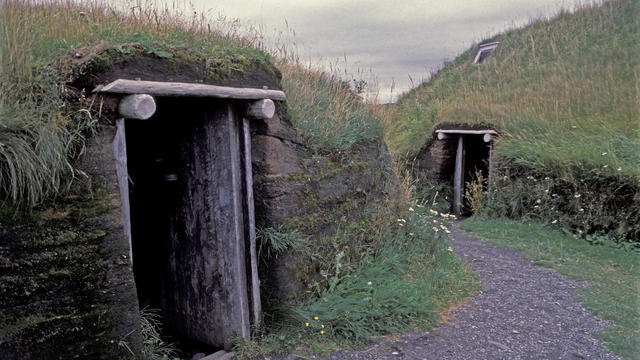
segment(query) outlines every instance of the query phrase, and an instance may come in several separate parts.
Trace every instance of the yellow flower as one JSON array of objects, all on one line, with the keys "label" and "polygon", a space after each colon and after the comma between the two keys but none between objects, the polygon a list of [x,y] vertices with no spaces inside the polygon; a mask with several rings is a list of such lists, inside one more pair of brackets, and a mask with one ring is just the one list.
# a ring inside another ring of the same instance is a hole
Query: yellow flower
[{"label": "yellow flower", "polygon": [[316,316],[315,315],[314,320],[318,321],[316,320],[318,320],[320,319]]},{"label": "yellow flower", "polygon": [[307,328],[309,326],[309,322],[306,322],[305,325]]},{"label": "yellow flower", "polygon": [[324,330],[320,330],[322,331],[319,333],[324,334]]}]

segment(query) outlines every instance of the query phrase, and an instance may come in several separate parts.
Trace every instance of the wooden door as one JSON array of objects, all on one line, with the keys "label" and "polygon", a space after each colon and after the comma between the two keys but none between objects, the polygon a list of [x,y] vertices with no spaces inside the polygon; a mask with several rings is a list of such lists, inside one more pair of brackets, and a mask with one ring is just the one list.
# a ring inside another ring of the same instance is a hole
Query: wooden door
[{"label": "wooden door", "polygon": [[[153,176],[163,184],[154,188],[156,196],[144,195],[148,215],[154,213],[154,219],[143,220],[144,228],[135,226],[145,205],[132,201],[133,242],[140,241],[140,237],[152,236],[144,245],[163,259],[147,263],[159,269],[146,269],[145,275],[148,279],[155,273],[162,279],[157,302],[162,309],[165,328],[176,336],[218,347],[231,348],[233,339],[239,336],[248,338],[250,329],[245,250],[245,221],[241,137],[241,119],[237,118],[231,105],[222,101],[165,98],[158,100],[158,110],[155,116],[143,122],[139,121],[133,127],[135,131],[127,131],[128,142],[142,142],[156,148],[151,155],[145,155],[143,160],[149,162],[161,162],[161,174]],[[134,251],[134,264],[141,254]]]}]

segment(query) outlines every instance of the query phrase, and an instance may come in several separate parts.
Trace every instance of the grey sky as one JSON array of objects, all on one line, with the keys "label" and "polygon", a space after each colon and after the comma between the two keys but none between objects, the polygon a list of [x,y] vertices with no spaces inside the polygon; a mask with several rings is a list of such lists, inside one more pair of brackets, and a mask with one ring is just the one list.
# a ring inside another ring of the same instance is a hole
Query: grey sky
[{"label": "grey sky", "polygon": [[299,55],[315,65],[337,64],[344,71],[344,54],[347,58],[347,69],[353,73],[360,69],[376,74],[380,102],[390,101],[391,81],[395,81],[394,97],[411,87],[409,77],[413,78],[415,85],[428,76],[428,72],[441,66],[444,60],[451,59],[474,43],[513,26],[521,26],[533,18],[555,14],[562,7],[572,10],[581,0],[351,0],[191,0],[196,10],[205,11],[212,16],[220,14],[240,20],[244,26],[259,26],[268,40],[274,41],[278,33],[288,33],[285,20],[294,31]]}]

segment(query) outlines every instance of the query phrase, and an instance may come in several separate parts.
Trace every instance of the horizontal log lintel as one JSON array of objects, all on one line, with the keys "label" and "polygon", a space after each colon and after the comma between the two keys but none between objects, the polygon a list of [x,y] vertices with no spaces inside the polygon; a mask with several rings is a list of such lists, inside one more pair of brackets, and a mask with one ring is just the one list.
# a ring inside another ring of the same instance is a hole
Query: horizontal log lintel
[{"label": "horizontal log lintel", "polygon": [[467,135],[465,134],[479,135],[490,134],[495,135],[499,134],[494,130],[489,129],[481,130],[476,130],[456,129],[440,129],[435,131],[436,134],[462,134]]},{"label": "horizontal log lintel", "polygon": [[195,83],[165,82],[136,80],[118,79],[106,85],[97,87],[92,92],[99,93],[128,94],[148,94],[153,96],[182,97],[207,97],[225,99],[253,100],[268,99],[279,101],[284,101],[286,97],[284,92],[278,90],[228,87],[214,85]]}]

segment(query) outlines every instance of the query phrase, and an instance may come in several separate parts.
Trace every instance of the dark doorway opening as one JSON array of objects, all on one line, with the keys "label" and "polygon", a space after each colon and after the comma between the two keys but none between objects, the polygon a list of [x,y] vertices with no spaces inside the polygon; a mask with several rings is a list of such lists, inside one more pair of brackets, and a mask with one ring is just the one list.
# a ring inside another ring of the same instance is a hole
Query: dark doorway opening
[{"label": "dark doorway opening", "polygon": [[464,176],[462,192],[463,196],[463,203],[461,215],[466,216],[471,215],[471,211],[470,200],[467,195],[468,186],[469,182],[478,181],[479,174],[482,178],[483,191],[486,191],[488,177],[489,175],[489,163],[491,144],[484,141],[482,136],[472,135],[463,135],[465,146],[464,153],[463,168]]},{"label": "dark doorway opening", "polygon": [[437,173],[441,174],[440,179],[447,179],[453,186],[452,208],[455,215],[462,216],[467,216],[471,214],[470,198],[467,196],[468,184],[474,181],[478,182],[481,176],[482,188],[486,192],[491,177],[492,137],[498,133],[491,129],[436,129],[437,144],[432,145],[433,150],[431,152],[435,161],[434,165]]}]

